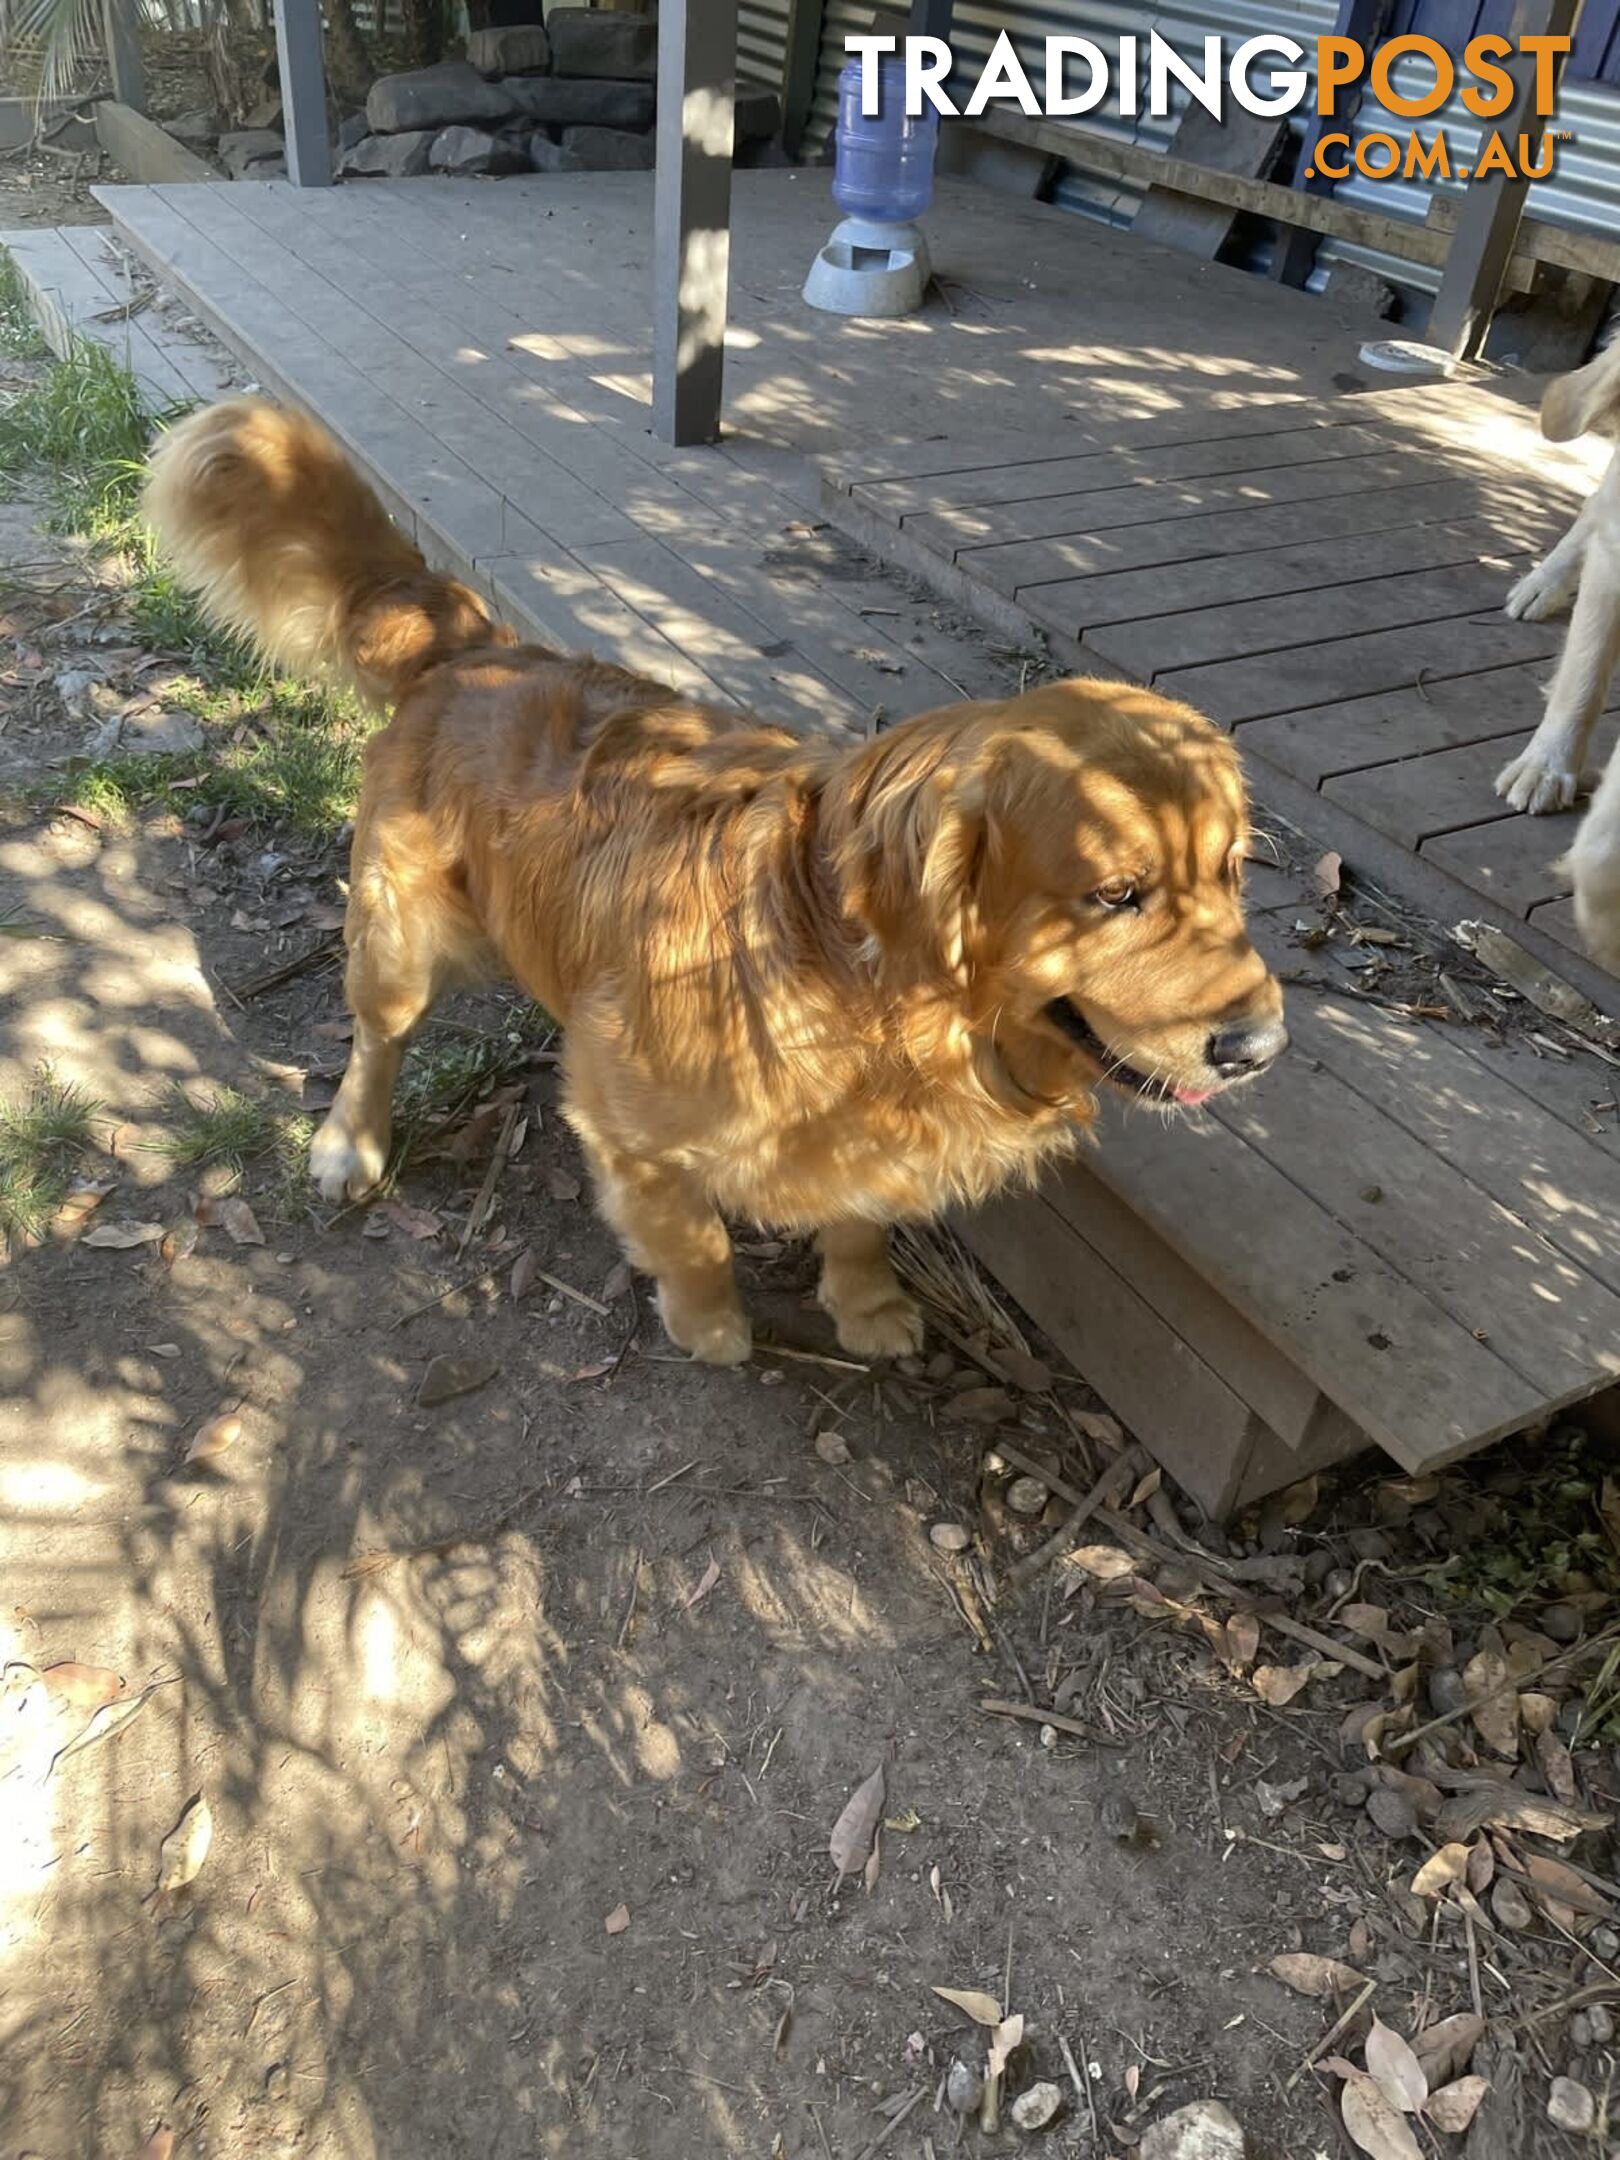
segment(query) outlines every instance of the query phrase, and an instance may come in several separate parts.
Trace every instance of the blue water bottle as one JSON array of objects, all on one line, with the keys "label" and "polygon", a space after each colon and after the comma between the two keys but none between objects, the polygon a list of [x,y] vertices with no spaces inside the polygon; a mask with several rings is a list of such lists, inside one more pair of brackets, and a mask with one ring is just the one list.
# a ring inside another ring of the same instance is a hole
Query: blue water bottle
[{"label": "blue water bottle", "polygon": [[850,316],[892,318],[910,314],[922,305],[932,273],[927,243],[916,221],[931,203],[939,116],[930,104],[913,118],[905,112],[905,68],[900,58],[885,55],[877,62],[879,89],[876,112],[862,112],[862,64],[853,60],[841,71],[832,194],[844,216],[813,264],[803,294],[809,305]]}]

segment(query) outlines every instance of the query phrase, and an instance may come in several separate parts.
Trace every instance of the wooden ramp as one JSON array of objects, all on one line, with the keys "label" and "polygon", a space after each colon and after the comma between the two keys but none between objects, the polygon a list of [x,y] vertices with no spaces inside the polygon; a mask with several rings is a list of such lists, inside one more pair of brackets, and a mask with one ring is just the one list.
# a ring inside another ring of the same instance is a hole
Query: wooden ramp
[{"label": "wooden ramp", "polygon": [[[1171,1125],[1110,1109],[1099,1148],[1028,1201],[1003,1201],[963,1227],[987,1262],[1124,1416],[1212,1508],[1222,1508],[1340,1455],[1365,1434],[1410,1468],[1432,1466],[1520,1429],[1613,1383],[1620,1355],[1620,1064],[1516,1029],[1405,1017],[1355,985],[1355,945],[1319,948],[1321,894],[1297,843],[1298,871],[1260,873],[1258,938],[1288,980],[1295,1054],[1253,1091]],[[935,580],[1009,630],[1036,624],[1068,664],[1147,683],[1198,705],[1236,733],[1257,794],[1432,913],[1398,930],[1402,943],[1443,947],[1442,921],[1493,916],[1611,1003],[1620,989],[1578,953],[1559,859],[1576,819],[1512,817],[1491,791],[1493,775],[1534,723],[1563,626],[1509,622],[1500,611],[1507,587],[1568,523],[1581,496],[1566,477],[1527,471],[1478,446],[1480,399],[1431,390],[1346,399],[1303,415],[1174,415],[1049,456],[1030,439],[916,444],[825,463],[829,511],[874,549]],[[1485,993],[1469,1006],[1483,1024],[1513,1016]]]}]

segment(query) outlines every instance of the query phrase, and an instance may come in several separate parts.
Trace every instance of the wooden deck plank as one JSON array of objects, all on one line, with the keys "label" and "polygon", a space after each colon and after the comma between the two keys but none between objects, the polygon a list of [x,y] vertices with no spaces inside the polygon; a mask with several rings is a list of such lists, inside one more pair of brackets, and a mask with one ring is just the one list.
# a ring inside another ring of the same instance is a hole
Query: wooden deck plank
[{"label": "wooden deck plank", "polygon": [[[1108,1106],[1094,1167],[1097,1173],[1244,1315],[1399,1460],[1414,1466],[1480,1439],[1516,1429],[1543,1404],[1542,1393],[1243,1138],[1223,1123],[1161,1125]],[[1280,1072],[1261,1087],[1261,1104],[1294,1085]]]},{"label": "wooden deck plank", "polygon": [[1527,556],[1497,557],[1487,563],[1466,550],[1461,560],[1430,569],[1330,583],[1320,588],[1097,629],[1085,636],[1086,647],[1149,685],[1175,670],[1290,650],[1302,644],[1406,625],[1434,622],[1497,607]]},{"label": "wooden deck plank", "polygon": [[[1127,579],[1146,579],[1157,569],[1181,570],[1193,606],[1260,597],[1292,586],[1274,581],[1294,574],[1286,567],[1296,556],[1364,542],[1375,554],[1381,540],[1430,526],[1468,524],[1485,538],[1536,543],[1562,527],[1545,505],[1516,499],[1496,507],[1476,481],[1466,480],[1358,492],[1322,501],[1179,519],[1063,539],[1067,559],[1087,565],[1057,578],[1019,583],[1015,592],[1028,609],[1072,636],[1091,620],[1120,620],[1151,609],[1140,605]],[[1091,585],[1118,579],[1120,592],[1101,597],[1105,615],[1093,618]]]},{"label": "wooden deck plank", "polygon": [[[1416,852],[1425,841],[1464,829],[1500,822],[1516,814],[1494,792],[1494,781],[1512,747],[1499,740],[1485,740],[1329,779],[1322,791],[1377,828]],[[1605,759],[1614,742],[1617,728],[1612,720],[1604,724],[1596,740],[1594,762]]]},{"label": "wooden deck plank", "polygon": [[[217,347],[188,336],[168,323],[161,298],[133,318],[149,348],[154,350],[180,380],[179,397],[206,403],[227,394],[233,386],[232,370],[221,364]],[[135,281],[110,244],[106,228],[95,226],[61,227],[61,238],[95,272],[110,293],[112,303],[127,305],[142,299]]]},{"label": "wooden deck plank", "polygon": [[1222,1100],[1215,1113],[1222,1125],[1305,1190],[1420,1295],[1488,1346],[1548,1402],[1566,1401],[1586,1391],[1605,1372],[1620,1377],[1620,1297],[1583,1268],[1549,1251],[1512,1213],[1427,1143],[1415,1140],[1381,1105],[1352,1089],[1337,1071],[1302,1060],[1284,1088],[1243,1091]]},{"label": "wooden deck plank", "polygon": [[167,357],[145,335],[138,321],[97,325],[96,314],[118,303],[105,278],[59,233],[47,227],[0,233],[0,245],[10,253],[29,291],[48,346],[60,355],[67,351],[75,337],[90,336],[108,348],[135,375],[149,408],[157,410],[189,398],[189,386]]},{"label": "wooden deck plank", "polygon": [[1243,742],[1270,763],[1316,787],[1332,777],[1489,738],[1501,744],[1517,734],[1529,734],[1542,718],[1550,669],[1545,661],[1501,667],[1482,673],[1431,681],[1426,675],[1422,688],[1402,688],[1288,711],[1244,725]]},{"label": "wooden deck plank", "polygon": [[1581,822],[1583,808],[1537,818],[1516,816],[1441,834],[1425,841],[1418,852],[1475,892],[1516,916],[1527,917],[1541,903],[1567,897],[1572,888],[1567,874],[1555,867],[1568,849]]},{"label": "wooden deck plank", "polygon": [[851,493],[857,504],[904,526],[915,515],[981,506],[1017,505],[1067,495],[1191,479],[1264,472],[1375,454],[1388,449],[1388,441],[1375,430],[1317,425],[1270,431],[1177,442],[1138,450],[1123,448],[937,477],[857,486]]},{"label": "wooden deck plank", "polygon": [[1151,526],[1168,535],[1179,521],[1214,519],[1277,505],[1310,504],[1381,490],[1411,476],[1409,462],[1385,456],[1371,456],[1312,466],[1286,467],[1236,483],[1223,479],[1145,489],[1114,489],[1056,497],[1011,509],[985,508],[930,514],[905,522],[906,535],[1000,590],[1016,592],[1026,585],[1071,577],[1091,567],[1086,552],[1067,553],[1066,541],[1083,550],[1098,535],[1118,534],[1127,528]]},{"label": "wooden deck plank", "polygon": [[1511,621],[1494,612],[1392,630],[1376,630],[1254,658],[1168,672],[1157,686],[1167,694],[1184,699],[1230,726],[1351,696],[1416,687],[1420,674],[1426,684],[1450,677],[1483,674],[1496,667],[1552,656],[1561,644],[1562,626]]}]

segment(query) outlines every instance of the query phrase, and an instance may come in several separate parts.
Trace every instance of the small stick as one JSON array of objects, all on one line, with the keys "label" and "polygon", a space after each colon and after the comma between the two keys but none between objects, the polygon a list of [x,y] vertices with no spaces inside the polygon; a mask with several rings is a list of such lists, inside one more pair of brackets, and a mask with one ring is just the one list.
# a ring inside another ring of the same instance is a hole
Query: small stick
[{"label": "small stick", "polygon": [[294,959],[234,987],[231,994],[241,1000],[252,999],[323,964],[337,955],[342,943],[341,936],[335,934],[321,940]]},{"label": "small stick", "polygon": [[982,1698],[976,1705],[982,1712],[1050,1726],[1055,1729],[1106,1747],[1121,1748],[1127,1744],[1065,1713],[1043,1708],[1033,1703],[1021,1703],[1001,1698]]},{"label": "small stick", "polygon": [[457,1257],[464,1256],[468,1246],[481,1227],[489,1211],[495,1188],[506,1166],[521,1105],[512,1102],[506,1109],[492,1155],[472,1208],[463,1227],[457,1246]]},{"label": "small stick", "polygon": [[1116,1489],[1130,1484],[1140,1460],[1140,1450],[1130,1447],[1103,1471],[1091,1488],[1073,1507],[1069,1517],[1052,1537],[1014,1566],[1008,1577],[1008,1591],[1017,1592],[1068,1549],[1078,1531],[1099,1507],[1112,1501]]},{"label": "small stick", "polygon": [[[1060,2036],[1060,2050],[1078,2096],[1085,2104],[1090,2120],[1094,2140],[1101,2139],[1095,2101],[1088,2072],[1082,2076],[1071,2048],[1066,2038]],[[1082,2049],[1085,2044],[1082,2034]]]},{"label": "small stick", "polygon": [[871,1364],[761,1341],[754,1346],[759,1354],[791,1361],[813,1364],[836,1370],[866,1373],[872,1370]]},{"label": "small stick", "polygon": [[1264,1625],[1283,1635],[1321,1652],[1324,1657],[1349,1666],[1368,1677],[1386,1683],[1390,1676],[1388,1670],[1373,1659],[1349,1646],[1341,1644],[1319,1631],[1284,1614],[1265,1613],[1259,1616]]},{"label": "small stick", "polygon": [[871,2160],[871,2156],[875,2155],[926,2096],[927,2087],[919,2087],[893,2115],[885,2127],[862,2150],[856,2160]]},{"label": "small stick", "polygon": [[508,1254],[504,1254],[495,1262],[478,1273],[448,1287],[429,1300],[414,1308],[390,1324],[390,1331],[400,1328],[437,1307],[459,1293],[473,1289],[494,1276],[507,1266],[515,1264],[530,1248],[527,1244]]},{"label": "small stick", "polygon": [[1483,2023],[1484,2013],[1480,1979],[1476,1928],[1472,1913],[1464,1906],[1463,1911],[1470,1982],[1475,2013]]},{"label": "small stick", "polygon": [[611,1311],[609,1306],[591,1295],[543,1269],[536,1267],[534,1273],[537,1280],[599,1316],[608,1317]]},{"label": "small stick", "polygon": [[624,1648],[635,1611],[639,1587],[639,1574],[642,1561],[642,1553],[638,1544],[633,1555],[629,1595],[616,1637],[615,1648],[621,1652]]},{"label": "small stick", "polygon": [[1377,1983],[1369,1979],[1349,2006],[1315,2045],[1285,2083],[1284,2092],[1291,2092],[1319,2059],[1333,2045],[1352,2022],[1375,1991]]}]

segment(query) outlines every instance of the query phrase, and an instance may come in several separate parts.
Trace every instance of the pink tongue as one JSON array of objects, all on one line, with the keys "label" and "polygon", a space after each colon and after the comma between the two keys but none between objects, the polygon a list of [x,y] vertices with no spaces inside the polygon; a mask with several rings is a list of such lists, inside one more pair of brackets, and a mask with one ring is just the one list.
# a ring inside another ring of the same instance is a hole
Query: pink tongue
[{"label": "pink tongue", "polygon": [[1176,1101],[1187,1106],[1200,1106],[1212,1098],[1214,1090],[1202,1090],[1177,1087],[1173,1091]]}]

